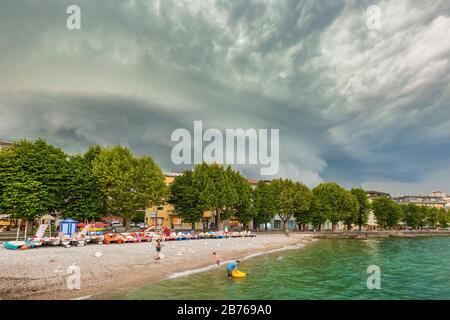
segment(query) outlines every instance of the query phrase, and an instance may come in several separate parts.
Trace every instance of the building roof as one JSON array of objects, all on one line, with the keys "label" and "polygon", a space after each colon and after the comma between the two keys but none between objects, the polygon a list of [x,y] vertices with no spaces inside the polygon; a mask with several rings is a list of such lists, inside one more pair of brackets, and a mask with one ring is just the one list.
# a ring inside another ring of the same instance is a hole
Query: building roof
[{"label": "building roof", "polygon": [[437,196],[417,195],[402,195],[404,196],[397,197],[393,199],[394,201],[408,203],[416,203],[435,204],[443,204],[448,203],[441,197]]},{"label": "building roof", "polygon": [[9,146],[13,144],[13,143],[8,141],[2,140],[0,140],[0,146]]},{"label": "building roof", "polygon": [[377,191],[369,190],[371,191],[365,191],[369,198],[380,197],[385,196],[391,198],[391,195],[388,193]]}]

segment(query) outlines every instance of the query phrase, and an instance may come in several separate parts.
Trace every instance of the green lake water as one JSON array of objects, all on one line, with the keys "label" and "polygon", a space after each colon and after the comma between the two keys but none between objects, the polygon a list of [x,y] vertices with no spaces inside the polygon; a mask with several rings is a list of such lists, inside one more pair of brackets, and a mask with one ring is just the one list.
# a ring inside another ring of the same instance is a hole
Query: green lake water
[{"label": "green lake water", "polygon": [[[131,299],[228,299],[236,300],[251,299],[403,299],[450,299],[450,237],[424,237],[424,238],[352,240],[319,240],[301,249],[282,251],[253,258],[242,261],[239,269],[248,273],[247,278],[234,280],[227,277],[225,267],[188,276],[165,280],[133,291],[120,298]],[[380,266],[381,276],[381,289],[367,289],[367,280],[369,276],[366,269],[371,265]]]}]

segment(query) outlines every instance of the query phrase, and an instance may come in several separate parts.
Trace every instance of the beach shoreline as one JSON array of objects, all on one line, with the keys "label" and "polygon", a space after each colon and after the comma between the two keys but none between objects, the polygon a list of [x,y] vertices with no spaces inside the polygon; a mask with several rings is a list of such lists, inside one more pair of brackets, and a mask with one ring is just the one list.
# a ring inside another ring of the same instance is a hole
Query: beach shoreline
[{"label": "beach shoreline", "polygon": [[[2,266],[0,270],[0,298],[4,300],[19,299],[41,299],[45,300],[62,299],[109,299],[122,296],[132,290],[167,278],[171,276],[182,276],[213,267],[214,261],[212,252],[216,252],[226,261],[230,260],[248,258],[280,250],[287,250],[291,248],[300,248],[314,240],[312,235],[294,234],[288,236],[281,234],[261,234],[254,238],[238,238],[180,241],[169,241],[165,243],[162,252],[165,258],[155,263],[154,257],[155,251],[154,243],[150,243],[99,245],[94,244],[79,248],[48,247],[18,252],[0,248],[0,259]],[[80,290],[69,289],[68,282],[73,274],[67,273],[71,266],[80,267]]]}]

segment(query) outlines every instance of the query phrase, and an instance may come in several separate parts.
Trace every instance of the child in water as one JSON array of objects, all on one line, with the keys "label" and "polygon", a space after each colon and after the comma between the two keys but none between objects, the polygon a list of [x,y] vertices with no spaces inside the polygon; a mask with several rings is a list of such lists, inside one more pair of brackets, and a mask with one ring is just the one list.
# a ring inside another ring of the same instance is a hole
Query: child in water
[{"label": "child in water", "polygon": [[237,268],[240,262],[239,260],[235,260],[237,261],[230,263],[227,267],[227,271],[229,279],[230,278],[232,277],[232,271]]},{"label": "child in water", "polygon": [[221,258],[216,252],[213,252],[213,254],[215,257],[215,264],[218,266],[220,266]]}]

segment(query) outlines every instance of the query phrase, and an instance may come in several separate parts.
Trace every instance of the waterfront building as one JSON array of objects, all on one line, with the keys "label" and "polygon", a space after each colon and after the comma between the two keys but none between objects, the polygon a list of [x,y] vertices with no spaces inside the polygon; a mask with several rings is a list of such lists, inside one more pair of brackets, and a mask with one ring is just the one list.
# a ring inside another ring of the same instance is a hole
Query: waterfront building
[{"label": "waterfront building", "polygon": [[395,201],[400,204],[407,204],[411,203],[420,206],[422,206],[440,208],[444,208],[447,203],[447,202],[443,197],[439,196],[414,195],[402,195],[404,196],[397,197],[393,199]]},{"label": "waterfront building", "polygon": [[433,191],[430,196],[434,197],[438,197],[443,198],[445,199],[447,196],[445,192],[441,191]]}]

